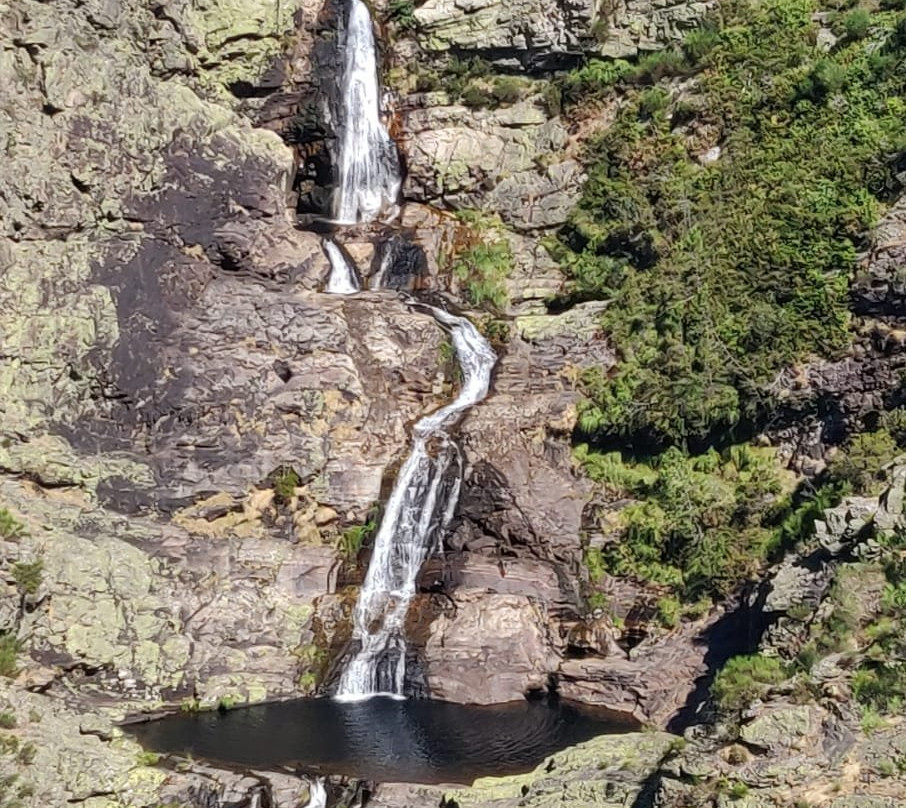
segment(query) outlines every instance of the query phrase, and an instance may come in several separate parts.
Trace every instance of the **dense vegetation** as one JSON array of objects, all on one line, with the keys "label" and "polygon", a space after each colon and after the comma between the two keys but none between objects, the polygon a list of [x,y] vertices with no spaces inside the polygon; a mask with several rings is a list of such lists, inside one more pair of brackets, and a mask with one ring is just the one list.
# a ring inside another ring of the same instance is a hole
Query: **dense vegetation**
[{"label": "dense vegetation", "polygon": [[[590,568],[668,586],[672,594],[688,601],[727,594],[742,580],[750,576],[776,545],[778,530],[767,523],[783,486],[772,451],[737,446],[720,455],[715,450],[696,457],[687,457],[677,449],[670,449],[649,464],[624,462],[618,453],[595,454],[580,446],[576,453],[591,477],[619,493],[635,497],[639,500],[620,513],[625,533],[622,539],[586,553]],[[672,622],[665,603],[663,622]]]},{"label": "dense vegetation", "polygon": [[555,248],[572,277],[572,299],[612,299],[603,324],[621,357],[615,373],[587,372],[584,381],[588,399],[579,424],[585,439],[599,443],[627,441],[657,449],[669,445],[703,447],[742,421],[753,422],[770,405],[782,370],[813,353],[831,355],[848,345],[847,283],[857,255],[884,202],[896,191],[897,159],[906,146],[906,12],[893,8],[838,12],[834,24],[839,40],[827,51],[819,44],[812,0],[739,1],[722,4],[719,18],[688,37],[681,50],[650,56],[635,65],[617,61],[590,63],[561,82],[562,102],[577,115],[600,99],[621,100],[616,122],[586,145],[590,177],[580,204]]},{"label": "dense vegetation", "polygon": [[862,708],[862,729],[869,733],[890,718],[898,719],[906,702],[906,667],[904,663],[906,620],[906,537],[899,530],[874,536],[880,548],[879,558],[868,561],[855,560],[839,564],[834,581],[818,609],[805,607],[800,615],[790,611],[787,635],[792,638],[780,652],[786,653],[797,647],[795,658],[782,659],[758,655],[733,657],[717,674],[711,688],[716,708],[727,717],[732,718],[775,685],[792,680],[786,689],[804,700],[822,697],[822,681],[814,676],[817,664],[832,654],[840,670],[844,671],[853,695]]},{"label": "dense vegetation", "polygon": [[837,451],[825,470],[816,478],[795,487],[794,475],[782,470],[772,449],[740,444],[691,456],[674,447],[646,460],[632,459],[617,452],[599,452],[580,444],[574,452],[585,473],[616,499],[630,497],[634,502],[618,512],[619,540],[586,550],[586,563],[593,585],[605,572],[656,585],[665,593],[659,605],[661,623],[673,625],[683,607],[694,612],[700,602],[726,596],[741,583],[754,577],[763,565],[810,537],[814,521],[848,494],[877,495],[887,486],[889,462],[906,452],[906,410],[899,408],[883,414],[874,431],[855,434]]},{"label": "dense vegetation", "polygon": [[497,310],[504,309],[509,301],[506,281],[512,270],[514,260],[511,245],[504,235],[500,220],[476,210],[461,210],[456,214],[460,224],[451,255],[441,257],[440,263],[451,271],[452,275],[461,283],[466,299],[474,306]]}]

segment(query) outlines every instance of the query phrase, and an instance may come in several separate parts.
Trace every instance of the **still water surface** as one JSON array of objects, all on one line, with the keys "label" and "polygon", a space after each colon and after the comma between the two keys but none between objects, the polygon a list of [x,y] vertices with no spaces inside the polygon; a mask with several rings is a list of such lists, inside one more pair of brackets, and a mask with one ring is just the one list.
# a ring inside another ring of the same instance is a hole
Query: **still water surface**
[{"label": "still water surface", "polygon": [[126,727],[145,747],[158,752],[184,754],[222,764],[264,769],[288,766],[310,774],[338,774],[380,782],[447,783],[471,783],[476,777],[519,773],[532,769],[552,753],[600,734],[624,732],[632,728],[606,719],[570,703],[521,702],[485,707],[426,700],[375,698],[357,702],[342,702],[329,699],[306,699],[231,710],[178,715]]}]

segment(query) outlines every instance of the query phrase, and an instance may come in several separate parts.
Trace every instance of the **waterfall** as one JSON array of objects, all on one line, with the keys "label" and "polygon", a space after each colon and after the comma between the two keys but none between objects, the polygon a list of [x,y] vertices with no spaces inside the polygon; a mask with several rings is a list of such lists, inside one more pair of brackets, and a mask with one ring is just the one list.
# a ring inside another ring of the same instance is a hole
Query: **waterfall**
[{"label": "waterfall", "polygon": [[417,575],[430,549],[438,544],[457,504],[461,474],[459,449],[445,430],[466,410],[486,397],[496,356],[488,343],[468,320],[432,307],[427,307],[433,316],[450,331],[463,376],[460,392],[454,401],[420,420],[414,427],[411,452],[398,475],[374,543],[373,553],[356,608],[353,638],[361,644],[359,650],[342,675],[337,693],[337,698],[354,699],[378,694],[403,696],[406,667],[404,625],[409,604],[414,594]]},{"label": "waterfall", "polygon": [[338,164],[339,182],[334,202],[334,217],[337,222],[347,224],[373,220],[384,209],[395,211],[401,183],[399,161],[395,144],[381,121],[380,95],[372,21],[367,7],[362,0],[350,0],[349,12],[342,46],[345,54],[340,115],[340,130]]},{"label": "waterfall", "polygon": [[325,778],[319,777],[310,781],[310,792],[309,801],[304,808],[326,808],[327,800],[327,794],[325,784]]},{"label": "waterfall", "polygon": [[392,263],[393,259],[393,251],[389,249],[385,249],[384,253],[381,259],[378,271],[368,281],[369,289],[379,289],[383,288],[386,274]]},{"label": "waterfall", "polygon": [[324,248],[331,265],[331,271],[326,288],[327,293],[346,295],[359,291],[359,285],[354,268],[336,243],[328,239],[323,242]]},{"label": "waterfall", "polygon": [[[385,509],[354,615],[353,640],[358,642],[358,651],[341,676],[336,698],[351,700],[381,694],[403,697],[406,670],[405,619],[415,589],[417,575],[429,551],[439,545],[458,501],[462,472],[461,452],[447,431],[464,411],[481,401],[487,394],[496,355],[471,322],[436,308],[424,307],[450,333],[463,376],[460,392],[452,402],[420,420],[414,427],[410,454],[401,468]],[[401,183],[399,161],[395,145],[381,121],[375,45],[370,14],[362,0],[349,0],[349,12],[342,45],[345,55],[339,123],[338,185],[333,216],[340,225],[372,220],[384,210],[395,211]],[[326,292],[349,295],[360,289],[355,271],[337,244],[328,239],[323,244],[332,268]],[[388,247],[371,287],[380,289],[393,259],[393,250]]]}]

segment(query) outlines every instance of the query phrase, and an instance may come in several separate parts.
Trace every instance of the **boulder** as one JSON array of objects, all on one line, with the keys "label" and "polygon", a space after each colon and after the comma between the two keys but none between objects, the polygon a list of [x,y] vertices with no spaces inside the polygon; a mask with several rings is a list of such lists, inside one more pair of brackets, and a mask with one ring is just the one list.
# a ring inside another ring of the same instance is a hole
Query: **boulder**
[{"label": "boulder", "polygon": [[548,639],[548,620],[545,606],[524,595],[492,594],[482,590],[459,588],[452,593],[452,609],[444,609],[430,623],[423,644],[416,635],[413,639],[420,652],[419,658],[429,691],[434,698],[463,703],[491,704],[521,699],[529,692],[546,690],[550,672],[556,668],[556,658]]}]

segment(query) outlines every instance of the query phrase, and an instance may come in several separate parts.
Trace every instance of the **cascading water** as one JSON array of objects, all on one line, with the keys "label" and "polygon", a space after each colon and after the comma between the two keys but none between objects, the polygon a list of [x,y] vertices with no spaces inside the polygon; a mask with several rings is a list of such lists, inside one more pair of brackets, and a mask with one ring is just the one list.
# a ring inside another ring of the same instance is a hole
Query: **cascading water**
[{"label": "cascading water", "polygon": [[[341,677],[336,697],[349,700],[381,694],[403,697],[406,667],[404,622],[419,571],[430,549],[440,544],[443,531],[451,519],[458,500],[462,469],[460,451],[447,430],[465,410],[482,400],[487,394],[496,355],[471,322],[430,306],[423,307],[450,332],[462,371],[463,385],[454,401],[419,421],[414,428],[411,452],[399,473],[374,543],[373,553],[356,608],[353,637],[360,647]],[[339,181],[335,199],[335,220],[342,225],[372,220],[384,210],[395,211],[401,183],[399,161],[395,145],[381,122],[375,46],[370,13],[362,0],[350,0],[343,46],[345,54],[340,115],[340,138],[337,165]],[[348,295],[359,290],[357,274],[337,244],[327,239],[323,246],[333,268],[325,291]],[[389,247],[371,287],[379,289],[393,259]]]},{"label": "cascading water", "polygon": [[[433,316],[450,331],[463,376],[460,392],[454,401],[420,420],[414,427],[412,449],[397,478],[376,537],[372,557],[356,607],[353,639],[359,641],[360,649],[342,675],[337,693],[338,698],[353,699],[378,694],[403,696],[406,660],[403,630],[408,606],[414,594],[417,575],[429,551],[439,540],[455,509],[459,492],[459,451],[446,430],[467,409],[478,403],[486,396],[496,356],[488,343],[469,321],[432,307],[427,307]],[[450,474],[454,462],[457,466],[455,475]]]},{"label": "cascading water", "polygon": [[381,120],[380,95],[372,21],[367,7],[362,0],[350,0],[348,18],[342,45],[345,56],[340,114],[339,154],[337,162],[339,181],[335,197],[334,218],[340,224],[354,224],[360,221],[371,221],[384,210],[395,212],[401,183],[397,149]]},{"label": "cascading water", "polygon": [[320,777],[310,781],[310,796],[305,808],[326,808],[327,800],[327,794],[325,784],[325,778]]},{"label": "cascading water", "polygon": [[336,243],[330,240],[324,240],[323,245],[331,266],[331,271],[326,288],[327,293],[345,295],[355,293],[360,289],[355,270]]}]

